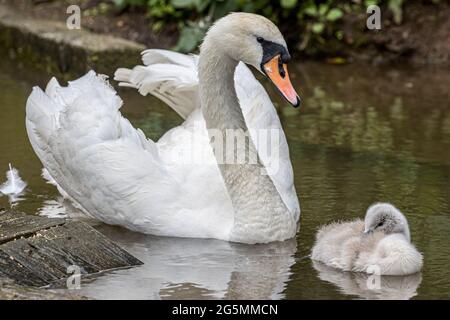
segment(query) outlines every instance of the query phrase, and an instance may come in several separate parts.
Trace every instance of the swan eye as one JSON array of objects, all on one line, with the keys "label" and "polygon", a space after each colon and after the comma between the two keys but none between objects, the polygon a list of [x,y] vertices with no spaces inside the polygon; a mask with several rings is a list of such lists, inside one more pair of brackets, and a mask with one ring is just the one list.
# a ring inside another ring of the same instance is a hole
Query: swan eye
[{"label": "swan eye", "polygon": [[378,223],[376,227],[377,227],[377,228],[382,226],[384,223],[384,221],[382,221]]},{"label": "swan eye", "polygon": [[258,36],[257,39],[257,40],[259,43],[263,43],[264,42],[264,38]]}]

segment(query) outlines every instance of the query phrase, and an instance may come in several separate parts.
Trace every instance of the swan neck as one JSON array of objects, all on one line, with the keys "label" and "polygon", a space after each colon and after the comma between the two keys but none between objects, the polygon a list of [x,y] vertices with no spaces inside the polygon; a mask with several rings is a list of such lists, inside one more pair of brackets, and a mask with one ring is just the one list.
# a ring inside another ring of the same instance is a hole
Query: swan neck
[{"label": "swan neck", "polygon": [[202,110],[206,123],[208,129],[217,129],[221,130],[232,129],[247,129],[237,96],[234,84],[234,75],[238,62],[224,53],[215,46],[210,44],[206,41],[202,46],[202,49],[200,54],[198,71],[199,73],[199,87]]},{"label": "swan neck", "polygon": [[[230,241],[253,243],[260,243],[285,240],[294,236],[296,232],[296,222],[284,203],[273,182],[268,175],[265,167],[259,159],[258,152],[252,140],[249,136],[243,113],[239,103],[234,84],[234,75],[238,62],[225,53],[221,47],[214,45],[214,41],[209,41],[207,36],[202,46],[198,65],[200,97],[202,111],[215,157],[234,210],[234,222],[232,231],[230,235]],[[235,161],[239,155],[244,155],[245,162],[229,162],[229,156]],[[229,135],[231,131],[234,136],[233,143],[229,143]],[[257,160],[253,163],[247,162],[249,158]],[[217,141],[221,142],[217,148]],[[241,143],[234,143],[234,141],[241,141]],[[220,148],[223,152],[216,152]]]}]

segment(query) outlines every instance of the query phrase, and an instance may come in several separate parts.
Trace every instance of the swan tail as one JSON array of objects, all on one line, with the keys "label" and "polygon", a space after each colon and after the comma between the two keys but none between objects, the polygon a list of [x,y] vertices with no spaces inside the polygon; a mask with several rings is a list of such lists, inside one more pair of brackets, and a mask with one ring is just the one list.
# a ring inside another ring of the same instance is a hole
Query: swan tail
[{"label": "swan tail", "polygon": [[119,82],[120,86],[133,88],[137,89],[139,93],[145,96],[151,94],[167,104],[184,119],[199,105],[198,90],[197,61],[196,57],[159,49],[150,49],[142,52],[142,58],[144,66],[140,65],[136,66],[132,69],[120,68],[116,70],[114,79]]},{"label": "swan tail", "polygon": [[64,199],[70,199],[70,197],[67,193],[56,181],[50,174],[46,168],[43,168],[41,174],[42,178],[49,184],[55,186],[60,194]]}]

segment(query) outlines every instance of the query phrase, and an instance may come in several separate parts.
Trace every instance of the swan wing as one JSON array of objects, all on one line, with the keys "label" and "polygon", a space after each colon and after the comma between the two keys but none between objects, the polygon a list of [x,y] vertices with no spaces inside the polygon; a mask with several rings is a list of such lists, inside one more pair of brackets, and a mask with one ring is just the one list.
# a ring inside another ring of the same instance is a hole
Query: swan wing
[{"label": "swan wing", "polygon": [[372,268],[372,272],[379,272],[384,275],[407,275],[417,273],[422,269],[423,263],[423,258],[420,252],[401,234],[392,234],[384,237],[379,241],[371,254],[368,256],[365,268],[367,269]]},{"label": "swan wing", "polygon": [[276,110],[268,94],[260,82],[256,79],[251,71],[244,63],[240,62],[235,73],[235,85],[236,91],[250,135],[258,151],[259,156],[280,195],[288,209],[293,215],[297,222],[300,215],[300,207],[294,183],[294,176],[286,137]]},{"label": "swan wing", "polygon": [[187,55],[165,50],[154,49],[150,49],[142,52],[142,59],[145,66],[136,66],[132,69],[122,68],[116,70],[114,78],[122,86],[135,88],[143,95],[151,94],[163,101],[175,111],[184,119],[199,106],[198,89],[197,63],[198,57],[193,55]]},{"label": "swan wing", "polygon": [[[108,224],[121,225],[130,229],[150,234],[186,237],[213,237],[226,240],[232,221],[232,212],[225,196],[216,194],[224,189],[216,166],[206,167],[198,174],[178,169],[183,159],[178,158],[171,164],[166,164],[165,159],[172,149],[176,149],[181,136],[188,140],[193,129],[188,126],[172,129],[174,140],[161,146],[145,137],[142,131],[133,127],[127,119],[123,118],[119,110],[122,104],[121,100],[105,80],[91,71],[83,77],[70,83],[68,87],[60,87],[55,78],[51,80],[45,92],[38,88],[34,88],[27,102],[26,126],[31,143],[36,153],[55,182],[86,211],[96,218]],[[213,178],[208,180],[200,179],[209,175]],[[182,171],[185,175],[176,175]]]}]

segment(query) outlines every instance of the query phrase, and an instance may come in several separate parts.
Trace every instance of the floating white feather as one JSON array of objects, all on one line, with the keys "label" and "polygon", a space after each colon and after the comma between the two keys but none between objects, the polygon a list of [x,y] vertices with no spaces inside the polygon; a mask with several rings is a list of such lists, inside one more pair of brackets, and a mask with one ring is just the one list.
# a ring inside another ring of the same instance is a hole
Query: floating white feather
[{"label": "floating white feather", "polygon": [[27,185],[21,178],[19,175],[18,170],[14,168],[10,163],[9,165],[9,169],[6,174],[7,180],[7,181],[0,185],[0,193],[10,196],[11,195],[13,196],[21,194],[23,192]]}]

